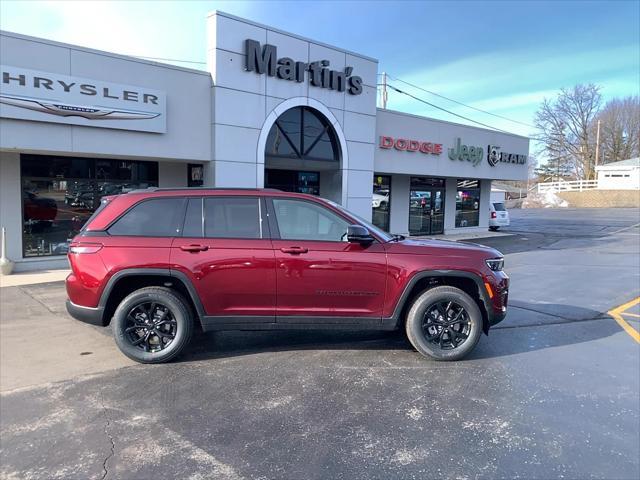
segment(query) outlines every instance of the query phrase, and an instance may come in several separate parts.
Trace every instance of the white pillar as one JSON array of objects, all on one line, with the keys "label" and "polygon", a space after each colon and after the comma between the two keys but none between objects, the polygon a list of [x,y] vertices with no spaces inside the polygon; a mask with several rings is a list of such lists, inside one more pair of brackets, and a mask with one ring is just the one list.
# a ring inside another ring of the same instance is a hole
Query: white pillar
[{"label": "white pillar", "polygon": [[390,232],[405,235],[409,235],[409,207],[410,185],[410,176],[397,174],[391,176],[390,218]]},{"label": "white pillar", "polygon": [[452,233],[455,228],[456,206],[457,182],[457,178],[446,178],[445,183],[445,219],[444,226],[445,234]]},{"label": "white pillar", "polygon": [[490,180],[480,180],[480,195],[479,218],[479,228],[487,229],[490,212],[491,185],[492,181]]}]

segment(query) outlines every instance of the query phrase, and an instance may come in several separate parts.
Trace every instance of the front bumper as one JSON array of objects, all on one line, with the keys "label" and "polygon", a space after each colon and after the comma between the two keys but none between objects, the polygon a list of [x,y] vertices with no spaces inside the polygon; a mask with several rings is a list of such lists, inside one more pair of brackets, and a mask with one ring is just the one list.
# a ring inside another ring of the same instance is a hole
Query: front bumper
[{"label": "front bumper", "polygon": [[80,321],[99,326],[104,326],[103,317],[104,309],[101,307],[86,307],[74,304],[68,298],[66,301],[66,308],[69,314],[74,318]]},{"label": "front bumper", "polygon": [[504,320],[507,314],[508,306],[508,296],[510,284],[509,278],[504,271],[499,271],[485,277],[485,282],[488,282],[491,288],[493,295],[488,295],[490,297],[487,307],[487,317],[489,326],[493,326]]}]

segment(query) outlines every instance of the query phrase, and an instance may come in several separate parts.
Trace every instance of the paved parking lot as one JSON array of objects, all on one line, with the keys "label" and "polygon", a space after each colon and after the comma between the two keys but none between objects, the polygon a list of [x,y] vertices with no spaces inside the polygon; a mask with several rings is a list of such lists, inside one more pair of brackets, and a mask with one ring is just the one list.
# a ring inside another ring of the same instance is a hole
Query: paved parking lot
[{"label": "paved parking lot", "polygon": [[224,332],[198,337],[191,352],[177,363],[157,366],[134,365],[117,351],[108,331],[73,322],[63,311],[64,289],[59,283],[0,289],[0,477],[9,479],[50,478],[79,479],[216,478],[289,479],[312,478],[436,478],[459,479],[492,478],[638,478],[640,474],[640,343],[614,316],[621,316],[633,331],[640,329],[639,306],[631,302],[640,295],[640,214],[634,209],[586,210],[512,210],[512,235],[485,241],[506,253],[506,268],[512,279],[511,306],[507,319],[483,339],[468,360],[442,364],[421,358],[399,333],[297,332]]}]

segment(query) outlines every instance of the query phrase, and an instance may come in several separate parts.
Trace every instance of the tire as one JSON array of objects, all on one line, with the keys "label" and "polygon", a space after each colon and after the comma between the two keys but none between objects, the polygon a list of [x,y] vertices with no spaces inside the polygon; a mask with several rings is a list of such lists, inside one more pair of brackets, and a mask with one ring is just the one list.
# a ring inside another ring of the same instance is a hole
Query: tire
[{"label": "tire", "polygon": [[496,226],[490,226],[489,229],[491,231],[498,231],[500,227]]},{"label": "tire", "polygon": [[[115,341],[122,353],[128,357],[140,363],[162,363],[170,361],[183,352],[190,341],[193,334],[194,325],[193,315],[187,301],[177,292],[171,289],[162,287],[146,287],[133,292],[123,299],[115,311],[112,324]],[[158,322],[148,321],[150,317]],[[153,313],[149,316],[151,309]]]},{"label": "tire", "polygon": [[[417,351],[427,357],[440,361],[452,361],[462,359],[476,346],[482,332],[483,320],[481,312],[475,301],[466,293],[458,288],[447,286],[440,286],[428,290],[419,295],[413,303],[408,313],[405,327],[408,339]],[[441,321],[445,311],[449,320],[455,320],[457,314],[462,321],[452,324]],[[441,304],[440,310],[437,304]]]}]

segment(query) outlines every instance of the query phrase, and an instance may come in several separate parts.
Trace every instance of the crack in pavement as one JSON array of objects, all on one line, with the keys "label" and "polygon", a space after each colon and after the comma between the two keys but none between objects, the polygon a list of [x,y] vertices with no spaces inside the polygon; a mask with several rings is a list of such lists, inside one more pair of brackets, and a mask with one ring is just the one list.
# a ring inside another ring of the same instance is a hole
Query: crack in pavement
[{"label": "crack in pavement", "polygon": [[108,461],[115,455],[115,444],[114,440],[112,436],[108,431],[111,424],[111,420],[108,415],[106,405],[105,407],[103,395],[104,394],[100,393],[100,401],[106,421],[104,428],[104,433],[108,438],[111,445],[110,449],[110,453],[105,458],[102,465],[103,469],[103,475],[100,480],[105,480],[108,474],[108,470],[107,465]]}]

